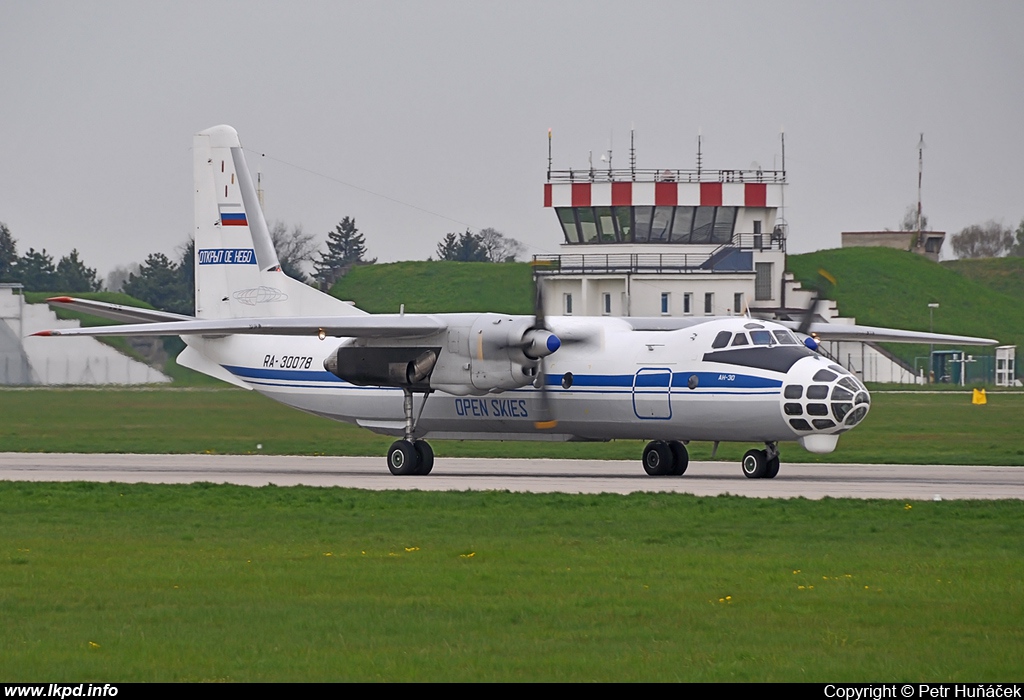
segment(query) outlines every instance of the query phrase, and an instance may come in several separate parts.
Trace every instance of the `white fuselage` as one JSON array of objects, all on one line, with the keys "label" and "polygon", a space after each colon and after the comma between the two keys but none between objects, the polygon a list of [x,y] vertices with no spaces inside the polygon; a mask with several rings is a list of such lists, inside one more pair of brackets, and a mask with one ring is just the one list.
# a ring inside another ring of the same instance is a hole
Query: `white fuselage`
[{"label": "white fuselage", "polygon": [[[525,378],[521,386],[497,391],[458,395],[442,389],[415,399],[416,438],[547,440],[604,440],[618,438],[760,442],[798,440],[811,451],[831,451],[838,435],[862,420],[870,403],[866,390],[845,370],[798,343],[782,344],[765,333],[789,333],[780,325],[738,317],[713,319],[680,330],[660,331],[635,330],[623,318],[549,318],[550,330],[567,342],[545,360],[544,370],[556,427],[542,430],[534,425],[541,411],[541,390]],[[404,428],[403,389],[349,384],[324,369],[324,359],[348,339],[269,336],[231,336],[215,339],[190,338],[188,343],[257,391],[285,404],[332,419],[354,423],[384,434],[402,436]],[[464,334],[452,342],[451,330],[409,344],[442,348],[438,366],[470,373],[486,358]],[[479,315],[438,314],[453,328]],[[854,417],[854,405],[865,408]]]}]

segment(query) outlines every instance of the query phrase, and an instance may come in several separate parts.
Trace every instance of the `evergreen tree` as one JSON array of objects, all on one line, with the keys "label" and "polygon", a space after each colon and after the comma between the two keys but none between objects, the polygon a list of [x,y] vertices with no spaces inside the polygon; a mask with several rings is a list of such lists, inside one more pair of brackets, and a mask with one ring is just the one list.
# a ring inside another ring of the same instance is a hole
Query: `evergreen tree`
[{"label": "evergreen tree", "polygon": [[16,243],[6,223],[0,222],[0,282],[9,282],[14,281],[12,276],[18,260]]},{"label": "evergreen tree", "polygon": [[445,260],[465,262],[489,262],[488,251],[484,248],[482,236],[472,233],[468,228],[463,234],[448,233],[440,244],[439,242],[436,250],[439,260]]},{"label": "evergreen tree", "polygon": [[86,267],[80,259],[77,249],[73,249],[70,254],[61,258],[57,265],[56,270],[57,279],[55,289],[64,292],[88,292],[99,291],[101,285],[97,277],[96,269]]},{"label": "evergreen tree", "polygon": [[15,281],[20,282],[24,287],[26,291],[57,291],[58,275],[51,256],[46,253],[45,248],[41,252],[30,248],[26,254],[18,258],[16,269],[13,276]]},{"label": "evergreen tree", "polygon": [[329,289],[338,279],[346,274],[356,264],[373,264],[377,259],[365,260],[366,249],[364,236],[358,232],[354,219],[346,216],[342,220],[328,236],[326,253],[320,252],[321,259],[314,262],[314,276],[323,290]]},{"label": "evergreen tree", "polygon": [[137,274],[130,274],[128,280],[123,286],[123,292],[149,303],[158,309],[185,314],[193,313],[194,303],[190,304],[188,299],[195,294],[183,288],[181,268],[162,253],[155,253],[149,255]]}]

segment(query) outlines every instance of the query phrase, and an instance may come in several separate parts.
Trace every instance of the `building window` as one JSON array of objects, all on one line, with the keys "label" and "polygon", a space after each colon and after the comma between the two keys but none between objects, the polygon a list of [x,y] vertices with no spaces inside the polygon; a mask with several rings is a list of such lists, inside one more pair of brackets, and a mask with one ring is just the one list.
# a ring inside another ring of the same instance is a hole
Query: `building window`
[{"label": "building window", "polygon": [[744,305],[744,296],[742,292],[734,293],[734,313],[737,315],[741,315],[745,312]]},{"label": "building window", "polygon": [[603,315],[611,315],[611,293],[602,293],[602,311]]},{"label": "building window", "polygon": [[661,295],[661,315],[670,315],[670,293],[664,291]]},{"label": "building window", "polygon": [[706,292],[704,296],[704,311],[705,315],[712,315],[714,307],[714,294],[710,292]]},{"label": "building window", "polygon": [[773,298],[772,290],[773,284],[773,263],[760,263],[755,263],[755,299],[758,301],[767,301]]},{"label": "building window", "polygon": [[564,314],[568,316],[573,314],[573,303],[572,294],[567,293],[563,295],[564,303]]},{"label": "building window", "polygon": [[683,311],[684,315],[692,315],[693,311],[693,293],[683,293]]}]

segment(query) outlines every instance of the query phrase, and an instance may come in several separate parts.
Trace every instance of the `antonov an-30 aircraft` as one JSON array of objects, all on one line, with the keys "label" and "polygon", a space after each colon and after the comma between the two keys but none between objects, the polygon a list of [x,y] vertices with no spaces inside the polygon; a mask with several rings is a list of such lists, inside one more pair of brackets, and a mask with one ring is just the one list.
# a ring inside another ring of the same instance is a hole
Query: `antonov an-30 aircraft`
[{"label": "antonov an-30 aircraft", "polygon": [[623,438],[650,440],[641,457],[649,475],[683,475],[688,463],[688,440],[763,443],[765,449],[750,449],[742,460],[742,473],[748,478],[773,478],[779,471],[779,441],[795,441],[810,452],[832,452],[841,434],[862,423],[870,408],[870,395],[858,378],[817,351],[814,335],[821,339],[994,345],[993,340],[843,325],[803,323],[799,328],[743,317],[670,318],[544,317],[540,302],[535,317],[489,313],[372,315],[290,278],[281,271],[235,129],[222,124],[194,136],[196,317],[62,297],[50,302],[130,325],[46,331],[37,336],[180,335],[187,344],[178,363],[305,411],[398,437],[386,455],[389,469],[395,475],[429,474],[435,458],[426,438],[512,440],[604,440]]}]

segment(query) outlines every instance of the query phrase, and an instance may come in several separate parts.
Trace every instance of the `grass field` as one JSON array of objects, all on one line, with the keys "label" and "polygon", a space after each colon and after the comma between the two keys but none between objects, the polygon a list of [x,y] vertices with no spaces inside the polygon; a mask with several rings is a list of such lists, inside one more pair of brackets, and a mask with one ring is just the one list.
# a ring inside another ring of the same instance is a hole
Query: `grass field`
[{"label": "grass field", "polygon": [[1021,502],[786,501],[656,494],[581,496],[549,494],[380,492],[304,488],[4,483],[0,485],[0,675],[5,681],[659,681],[1005,681],[1019,679],[1024,638],[1024,537]]},{"label": "grass field", "polygon": [[[33,389],[0,391],[0,451],[159,453],[255,453],[259,444],[264,454],[382,455],[393,439],[360,428],[300,413],[254,393],[237,389],[151,390],[90,390]],[[1020,418],[1024,413],[1024,394],[990,392],[988,406],[972,406],[969,394],[946,392],[893,394],[875,393],[870,414],[863,424],[841,437],[837,451],[828,455],[812,455],[794,443],[782,445],[783,462],[863,462],[876,463],[1024,465],[1024,446],[1021,439]],[[639,460],[644,444],[638,441],[615,441],[608,443],[567,443],[460,441],[430,441],[439,458],[465,456],[502,457],[541,457]],[[717,458],[737,462],[751,444],[722,444]],[[693,459],[709,459],[711,443],[691,443],[690,452]]]}]

